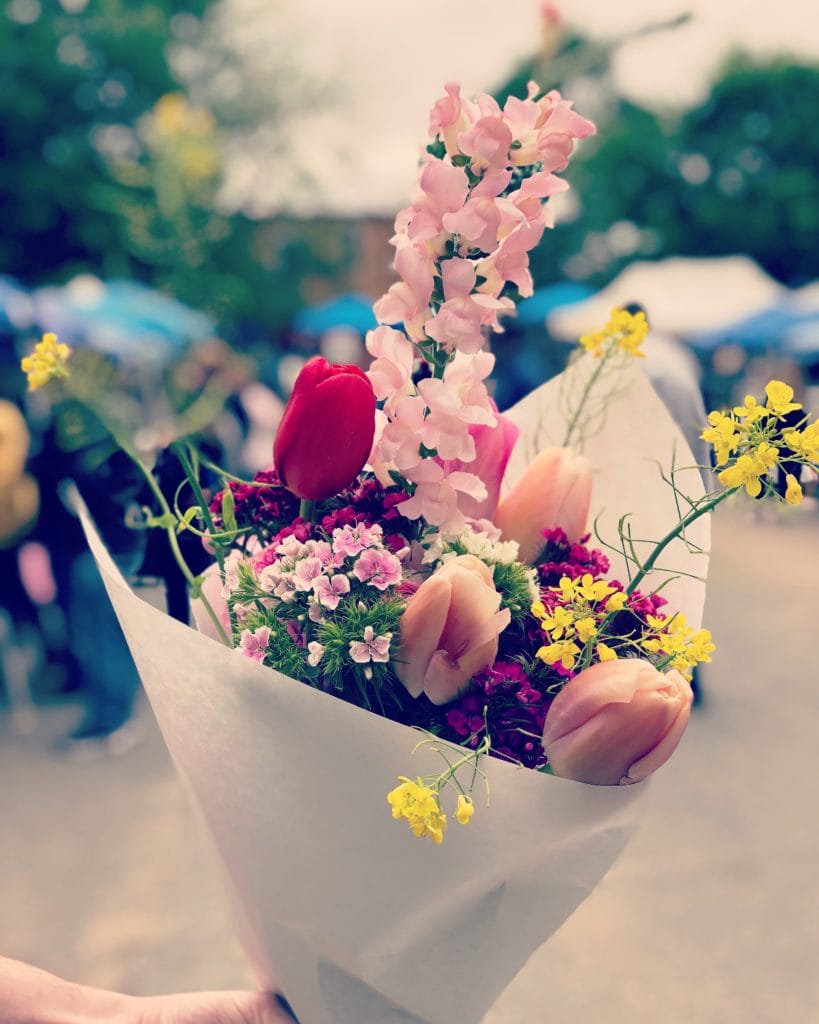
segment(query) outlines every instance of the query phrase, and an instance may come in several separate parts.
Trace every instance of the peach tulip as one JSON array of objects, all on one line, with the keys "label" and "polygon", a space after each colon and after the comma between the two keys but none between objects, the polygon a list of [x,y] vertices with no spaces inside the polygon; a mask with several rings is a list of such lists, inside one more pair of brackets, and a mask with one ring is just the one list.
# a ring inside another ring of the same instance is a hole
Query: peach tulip
[{"label": "peach tulip", "polygon": [[692,703],[692,689],[686,679],[675,669],[662,673],[644,659],[625,658],[596,664],[581,672],[568,683],[552,702],[546,717],[542,743],[551,768],[557,776],[595,785],[623,785],[641,781],[664,763],[675,749],[687,725]]},{"label": "peach tulip", "polygon": [[505,540],[516,540],[520,546],[519,556],[522,561],[534,563],[543,547],[542,529],[559,527],[564,530],[571,542],[579,541],[586,531],[591,495],[592,479],[590,462],[567,448],[551,447],[543,450],[529,465],[520,478],[500,502],[494,521]]},{"label": "peach tulip", "polygon": [[501,598],[494,585],[492,570],[474,555],[462,555],[450,559],[425,580],[409,600],[400,623],[400,645],[395,664],[396,673],[412,696],[417,698],[423,691],[436,706],[452,700],[465,689],[473,676],[493,663],[497,655],[499,635],[510,621],[509,609],[499,610]]}]

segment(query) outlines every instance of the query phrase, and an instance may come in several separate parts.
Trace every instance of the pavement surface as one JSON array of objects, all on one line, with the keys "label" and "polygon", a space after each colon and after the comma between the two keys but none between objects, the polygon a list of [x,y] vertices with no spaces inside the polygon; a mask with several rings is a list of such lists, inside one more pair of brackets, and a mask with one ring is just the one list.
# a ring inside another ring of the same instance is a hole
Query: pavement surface
[{"label": "pavement surface", "polygon": [[[819,777],[816,758],[819,727],[819,510],[808,505],[792,510],[735,507],[717,515],[706,621],[719,647],[704,680],[705,698],[674,758],[654,777],[644,801],[643,828],[592,896],[530,961],[487,1017],[485,1024],[597,1024],[808,1024],[819,1020]],[[124,755],[75,764],[51,752],[52,740],[72,725],[76,710],[66,705],[39,709],[35,731],[21,735],[7,716],[0,720],[0,950],[74,979],[136,993],[251,985],[204,842],[147,707],[140,708],[141,743]]]}]

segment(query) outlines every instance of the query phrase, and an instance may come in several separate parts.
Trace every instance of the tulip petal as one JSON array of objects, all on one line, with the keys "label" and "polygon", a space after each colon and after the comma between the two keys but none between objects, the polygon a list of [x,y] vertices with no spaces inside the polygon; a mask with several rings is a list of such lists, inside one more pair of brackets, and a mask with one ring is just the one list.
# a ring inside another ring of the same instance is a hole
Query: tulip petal
[{"label": "tulip petal", "polygon": [[434,575],[425,581],[408,602],[401,620],[401,638],[395,661],[395,673],[413,697],[418,697],[423,691],[428,666],[439,645],[440,638],[444,629],[451,599],[452,586],[449,580],[439,575]]}]

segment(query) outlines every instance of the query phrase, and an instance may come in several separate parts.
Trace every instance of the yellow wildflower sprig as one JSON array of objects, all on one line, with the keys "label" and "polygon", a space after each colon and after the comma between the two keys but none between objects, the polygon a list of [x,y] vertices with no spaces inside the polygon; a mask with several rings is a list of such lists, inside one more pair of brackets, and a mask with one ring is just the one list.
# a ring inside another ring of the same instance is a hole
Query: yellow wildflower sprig
[{"label": "yellow wildflower sprig", "polygon": [[53,381],[68,378],[70,373],[68,366],[68,361],[71,354],[71,349],[67,344],[59,342],[56,334],[49,332],[43,334],[41,339],[36,345],[32,353],[21,360],[21,368],[27,377],[29,391],[39,390]]},{"label": "yellow wildflower sprig", "polygon": [[573,670],[586,651],[594,651],[599,661],[615,660],[618,654],[604,639],[603,626],[614,614],[624,608],[627,600],[626,594],[602,580],[596,580],[588,572],[576,580],[564,575],[557,586],[548,588],[559,596],[557,605],[548,610],[542,601],[535,601],[531,607],[532,615],[539,621],[547,642],[537,650],[535,656],[549,666],[560,664],[565,670]]},{"label": "yellow wildflower sprig", "polygon": [[632,550],[632,558],[637,568],[625,591],[630,596],[654,568],[661,555],[674,540],[685,535],[688,529],[695,521],[712,511],[731,495],[744,489],[750,496],[770,495],[789,504],[802,502],[802,487],[794,474],[786,473],[784,497],[779,495],[769,477],[770,471],[778,467],[804,466],[819,473],[819,420],[810,421],[807,414],[797,425],[782,420],[803,407],[793,401],[793,389],[783,382],[771,380],[766,387],[766,403],[760,406],[752,396],[747,396],[743,405],[735,408],[729,413],[713,411],[708,415],[708,426],[700,436],[713,445],[718,469],[718,479],[725,489],[707,494],[696,500],[688,499],[689,510],[654,546],[645,561],[640,562]]},{"label": "yellow wildflower sprig", "polygon": [[[771,483],[770,472],[783,464],[805,466],[816,469],[819,462],[819,419],[809,423],[807,414],[797,425],[782,420],[803,408],[801,404],[793,401],[794,393],[790,385],[772,379],[766,386],[766,402],[760,405],[752,394],[746,396],[743,405],[734,407],[730,412],[714,411],[708,415],[708,426],[700,436],[713,446],[719,482],[728,489],[744,489],[749,496],[755,498],[765,493],[780,496]],[[784,502],[796,505],[802,501],[802,488],[795,474],[786,472]]]},{"label": "yellow wildflower sprig", "polygon": [[661,615],[647,615],[647,624],[651,632],[639,643],[644,651],[661,657],[656,666],[660,671],[669,666],[677,670],[686,678],[690,680],[697,663],[710,663],[712,654],[716,648],[712,640],[710,631],[706,629],[695,630],[688,626],[684,615],[678,613],[670,617]]},{"label": "yellow wildflower sprig", "polygon": [[645,314],[641,311],[633,314],[621,308],[614,308],[608,322],[602,330],[580,337],[579,342],[584,351],[601,360],[616,352],[623,352],[631,356],[642,358],[645,354],[640,347],[645,340],[649,329]]},{"label": "yellow wildflower sprig", "polygon": [[[490,750],[490,738],[486,735],[476,748],[451,762],[435,737],[429,737],[416,746],[413,753],[421,746],[430,745],[446,762],[447,768],[437,776],[418,777],[414,780],[403,776],[399,777],[399,785],[387,794],[387,800],[392,810],[392,817],[397,820],[406,820],[412,833],[417,837],[431,839],[437,846],[442,843],[447,827],[447,816],[443,809],[441,795],[445,788],[454,787],[457,791],[455,818],[462,825],[468,825],[474,813],[472,792],[479,776],[483,780],[486,790],[487,804],[489,799],[489,787],[487,778],[479,767],[480,758]],[[469,765],[472,769],[471,785],[464,787],[458,777],[458,772]],[[461,753],[463,748],[452,748]]]},{"label": "yellow wildflower sprig", "polygon": [[160,509],[160,515],[153,517],[153,524],[165,530],[173,556],[189,587],[191,597],[198,598],[202,603],[219,637],[228,646],[232,645],[218,616],[201,588],[202,578],[192,572],[181,550],[177,534],[180,528],[189,525],[175,515],[158,483],[138,452],[98,403],[93,403],[83,391],[84,385],[81,380],[73,380],[68,364],[72,351],[67,344],[59,342],[55,333],[47,332],[37,344],[32,353],[21,360],[20,367],[27,377],[30,390],[37,390],[56,380],[68,381],[71,396],[91,410],[142,474]]},{"label": "yellow wildflower sprig", "polygon": [[586,381],[581,394],[568,419],[567,429],[563,442],[564,448],[571,444],[580,425],[589,398],[609,362],[616,356],[628,358],[643,358],[645,354],[641,348],[649,329],[645,314],[641,311],[633,314],[621,308],[614,308],[607,323],[602,330],[583,336],[579,339],[579,344],[583,352],[590,354],[597,360],[594,370]]}]

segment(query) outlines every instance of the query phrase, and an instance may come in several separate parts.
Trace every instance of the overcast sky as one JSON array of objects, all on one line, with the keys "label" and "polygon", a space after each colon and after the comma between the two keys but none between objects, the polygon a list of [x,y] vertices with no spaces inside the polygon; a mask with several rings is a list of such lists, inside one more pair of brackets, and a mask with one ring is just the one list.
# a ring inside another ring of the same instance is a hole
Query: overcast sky
[{"label": "overcast sky", "polygon": [[[320,77],[339,83],[337,108],[303,119],[291,139],[292,150],[311,165],[315,179],[307,189],[281,172],[274,181],[237,170],[236,185],[251,180],[257,214],[285,205],[302,212],[393,212],[403,205],[414,174],[419,145],[425,138],[428,110],[448,80],[460,81],[468,92],[488,90],[536,48],[540,34],[541,0],[280,0],[226,0],[257,44],[270,36],[272,53],[285,41],[289,55],[307,78]],[[760,53],[790,52],[819,62],[819,2],[815,0],[782,0],[753,4],[748,0],[565,0],[557,5],[564,19],[600,39],[690,10],[694,17],[686,26],[623,46],[616,67],[621,88],[644,103],[686,105],[703,94],[710,76],[728,50],[739,45]],[[263,42],[254,52],[265,53]]]}]

